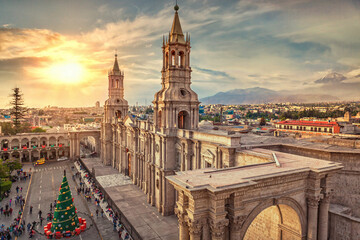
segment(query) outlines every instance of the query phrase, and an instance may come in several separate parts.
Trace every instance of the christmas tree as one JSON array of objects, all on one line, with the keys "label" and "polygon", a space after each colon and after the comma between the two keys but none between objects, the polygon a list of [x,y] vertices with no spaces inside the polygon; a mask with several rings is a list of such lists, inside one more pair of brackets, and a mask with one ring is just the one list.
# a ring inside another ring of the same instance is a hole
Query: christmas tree
[{"label": "christmas tree", "polygon": [[73,201],[72,195],[68,183],[66,176],[66,172],[64,170],[64,175],[62,183],[60,188],[58,200],[56,206],[54,213],[54,216],[51,227],[51,231],[52,233],[56,232],[65,233],[69,231],[72,233],[74,232],[76,228],[79,228],[79,221]]}]

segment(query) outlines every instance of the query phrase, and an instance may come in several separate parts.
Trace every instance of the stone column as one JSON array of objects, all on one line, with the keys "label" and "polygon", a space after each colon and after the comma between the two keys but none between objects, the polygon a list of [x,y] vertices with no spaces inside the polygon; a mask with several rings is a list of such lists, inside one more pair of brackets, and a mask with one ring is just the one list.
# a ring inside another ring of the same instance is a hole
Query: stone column
[{"label": "stone column", "polygon": [[308,226],[307,239],[310,240],[317,240],[318,219],[318,209],[319,199],[317,198],[309,198],[307,199],[308,213]]},{"label": "stone column", "polygon": [[319,209],[319,218],[318,239],[321,240],[327,240],[328,238],[328,214],[330,202],[330,198],[329,194],[324,194],[324,196],[322,200],[321,198]]},{"label": "stone column", "polygon": [[151,205],[154,206],[155,206],[155,190],[156,186],[154,185],[156,185],[155,180],[155,167],[153,164],[151,167],[152,180],[151,189],[152,190],[151,195]]},{"label": "stone column", "polygon": [[179,230],[179,240],[188,240],[190,239],[189,230],[188,226],[183,216],[179,216],[178,214]]},{"label": "stone column", "polygon": [[210,225],[211,229],[211,240],[224,240],[225,236],[225,227],[229,224],[229,220],[228,219],[224,219],[219,221],[214,221],[212,220]]},{"label": "stone column", "polygon": [[240,232],[242,225],[246,218],[246,215],[240,215],[242,216],[238,216],[232,217],[232,219],[230,225],[230,239],[240,239]]},{"label": "stone column", "polygon": [[202,225],[201,224],[199,221],[197,221],[189,223],[189,230],[190,236],[190,240],[201,240]]}]

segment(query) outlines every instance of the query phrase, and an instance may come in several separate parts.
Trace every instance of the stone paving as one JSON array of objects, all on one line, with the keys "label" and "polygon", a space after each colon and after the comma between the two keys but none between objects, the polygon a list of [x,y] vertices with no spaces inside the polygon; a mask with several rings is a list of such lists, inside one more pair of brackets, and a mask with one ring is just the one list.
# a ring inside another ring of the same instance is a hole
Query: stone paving
[{"label": "stone paving", "polygon": [[[90,171],[95,171],[96,180],[100,183],[99,179],[103,181],[105,185],[103,187],[112,200],[121,211],[126,218],[132,225],[144,240],[174,240],[178,239],[179,233],[177,217],[174,215],[165,217],[160,214],[155,207],[153,207],[147,203],[145,194],[136,186],[132,182],[129,178],[120,173],[115,169],[109,166],[104,166],[98,158],[93,158],[89,159],[81,159]],[[116,184],[110,183],[112,179],[118,179]],[[109,180],[104,181],[107,177]]]}]

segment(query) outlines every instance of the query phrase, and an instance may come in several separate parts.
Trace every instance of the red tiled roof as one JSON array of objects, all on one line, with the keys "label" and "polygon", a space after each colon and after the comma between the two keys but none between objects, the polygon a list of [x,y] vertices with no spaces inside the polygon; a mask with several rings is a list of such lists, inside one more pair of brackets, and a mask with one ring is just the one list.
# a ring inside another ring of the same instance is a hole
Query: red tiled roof
[{"label": "red tiled roof", "polygon": [[329,127],[338,126],[338,123],[336,122],[318,121],[309,121],[291,120],[284,120],[286,121],[281,121],[276,123],[276,124],[291,125],[311,126],[320,127]]}]

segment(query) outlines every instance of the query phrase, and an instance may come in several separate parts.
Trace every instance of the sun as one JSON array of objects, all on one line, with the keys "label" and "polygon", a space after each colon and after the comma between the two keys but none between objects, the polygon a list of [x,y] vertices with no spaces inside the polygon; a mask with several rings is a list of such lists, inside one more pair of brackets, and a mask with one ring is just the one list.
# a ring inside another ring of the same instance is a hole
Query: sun
[{"label": "sun", "polygon": [[59,81],[59,83],[78,83],[82,81],[82,76],[83,78],[84,72],[83,68],[80,63],[74,62],[64,62],[60,63],[57,63],[51,66],[47,69],[47,73],[50,75],[49,77],[57,81]]}]

